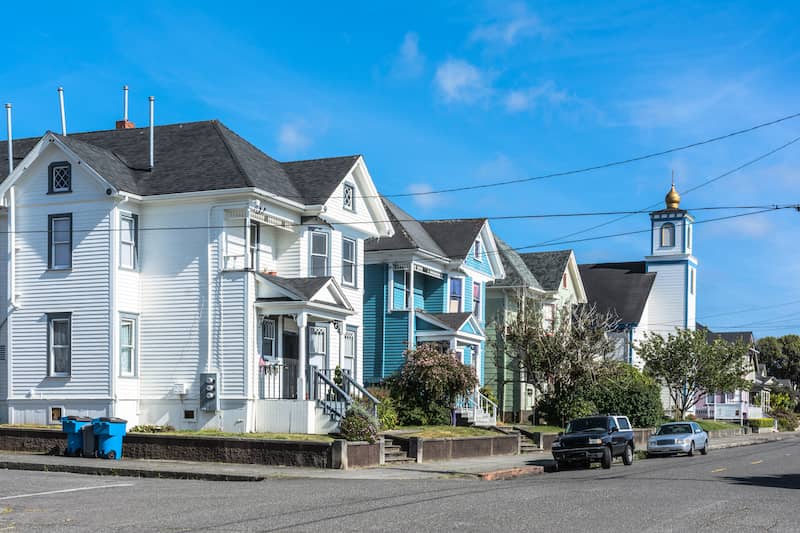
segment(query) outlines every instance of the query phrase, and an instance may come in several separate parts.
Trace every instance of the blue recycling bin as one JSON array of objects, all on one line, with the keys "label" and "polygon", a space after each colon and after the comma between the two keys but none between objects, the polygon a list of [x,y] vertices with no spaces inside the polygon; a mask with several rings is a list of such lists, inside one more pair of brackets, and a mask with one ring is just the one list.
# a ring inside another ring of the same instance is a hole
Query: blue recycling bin
[{"label": "blue recycling bin", "polygon": [[67,435],[67,445],[65,451],[65,455],[70,456],[79,456],[82,450],[83,438],[82,431],[84,426],[91,423],[92,419],[87,417],[73,416],[65,416],[61,418],[62,430]]},{"label": "blue recycling bin", "polygon": [[123,419],[110,417],[103,417],[92,420],[93,431],[97,440],[97,444],[98,456],[107,459],[121,459],[122,455],[123,442],[123,438],[126,433],[126,427],[127,421]]}]

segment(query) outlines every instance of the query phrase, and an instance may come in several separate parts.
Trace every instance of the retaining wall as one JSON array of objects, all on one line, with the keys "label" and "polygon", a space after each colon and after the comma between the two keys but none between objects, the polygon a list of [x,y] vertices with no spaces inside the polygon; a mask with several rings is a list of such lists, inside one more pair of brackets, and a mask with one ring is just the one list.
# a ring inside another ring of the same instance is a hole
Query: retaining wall
[{"label": "retaining wall", "polygon": [[516,434],[507,436],[475,437],[451,438],[428,438],[412,437],[408,438],[409,446],[409,456],[416,459],[418,463],[437,461],[444,461],[453,459],[501,455],[519,454],[519,438]]}]

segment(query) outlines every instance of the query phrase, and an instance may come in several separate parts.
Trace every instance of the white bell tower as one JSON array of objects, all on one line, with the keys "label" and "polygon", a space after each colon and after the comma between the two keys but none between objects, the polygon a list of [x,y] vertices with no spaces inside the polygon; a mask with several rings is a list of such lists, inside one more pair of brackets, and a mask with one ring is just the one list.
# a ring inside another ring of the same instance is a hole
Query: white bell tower
[{"label": "white bell tower", "polygon": [[674,180],[671,189],[665,198],[666,208],[651,213],[651,253],[645,259],[648,272],[657,273],[650,297],[648,319],[650,330],[664,334],[674,332],[675,328],[695,329],[696,319],[697,260],[693,254],[693,228],[694,218],[686,211],[679,207],[681,197],[675,189]]}]

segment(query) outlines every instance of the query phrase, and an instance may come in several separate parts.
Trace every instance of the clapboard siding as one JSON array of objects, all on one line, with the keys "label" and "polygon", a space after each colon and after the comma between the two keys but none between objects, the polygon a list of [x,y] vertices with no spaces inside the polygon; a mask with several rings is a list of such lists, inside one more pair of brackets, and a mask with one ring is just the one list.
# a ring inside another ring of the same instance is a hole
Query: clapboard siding
[{"label": "clapboard siding", "polygon": [[246,318],[245,288],[251,275],[245,272],[233,272],[223,274],[221,279],[222,299],[218,303],[221,310],[221,322],[219,352],[212,360],[213,365],[221,372],[221,397],[236,396],[241,397],[244,393],[244,375],[246,355],[246,334],[245,330]]},{"label": "clapboard siding", "polygon": [[686,327],[687,283],[687,264],[672,264],[662,265],[650,263],[647,271],[657,273],[655,281],[651,290],[650,301],[654,303],[649,310],[650,330],[664,333],[673,332],[675,327]]},{"label": "clapboard siding", "polygon": [[[7,254],[8,244],[8,235],[4,234],[0,236],[0,302],[7,302],[7,276],[8,258]],[[8,392],[8,356],[0,357],[0,401],[5,400]],[[8,347],[8,338],[7,305],[0,305],[0,342],[0,346]],[[7,231],[8,227],[8,218],[4,215],[0,215],[0,231]],[[7,422],[5,410],[0,410],[0,423]]]},{"label": "clapboard siding", "polygon": [[446,306],[446,295],[447,279],[442,280],[425,276],[425,290],[426,294],[422,308],[429,313],[442,313],[447,311]]},{"label": "clapboard siding", "polygon": [[363,320],[364,324],[363,333],[363,378],[365,383],[372,383],[382,380],[381,369],[382,363],[384,316],[386,304],[386,288],[387,266],[382,264],[365,265],[364,272],[364,279]]},{"label": "clapboard siding", "polygon": [[402,311],[394,311],[385,315],[384,324],[384,338],[383,377],[386,378],[397,372],[402,366],[405,360],[404,353],[408,347],[408,312]]}]

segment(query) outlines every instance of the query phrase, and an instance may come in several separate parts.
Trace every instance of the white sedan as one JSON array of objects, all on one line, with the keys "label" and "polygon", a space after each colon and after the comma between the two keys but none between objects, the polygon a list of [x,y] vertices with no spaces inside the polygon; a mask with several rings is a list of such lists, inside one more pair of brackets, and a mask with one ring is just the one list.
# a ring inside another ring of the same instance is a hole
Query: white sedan
[{"label": "white sedan", "polygon": [[707,454],[709,446],[708,434],[696,422],[674,422],[661,425],[653,435],[648,439],[647,450],[648,457],[659,455],[669,455],[681,453],[685,453],[692,457],[698,451],[703,455]]}]

